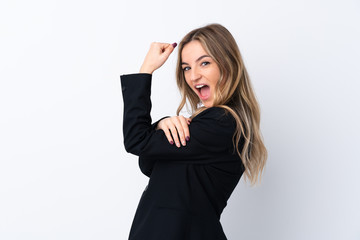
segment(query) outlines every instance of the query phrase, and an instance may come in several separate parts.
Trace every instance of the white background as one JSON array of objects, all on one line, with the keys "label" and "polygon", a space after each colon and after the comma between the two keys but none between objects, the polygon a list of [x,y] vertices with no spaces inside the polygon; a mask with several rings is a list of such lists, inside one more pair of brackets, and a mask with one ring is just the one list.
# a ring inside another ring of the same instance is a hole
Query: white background
[{"label": "white background", "polygon": [[[238,43],[254,86],[262,111],[262,130],[269,155],[261,187],[252,188],[241,181],[229,201],[222,216],[224,230],[229,239],[276,240],[360,239],[360,198],[359,117],[360,2],[356,0],[243,1],[189,1],[125,1],[37,0],[33,1],[1,0],[0,7],[0,240],[97,239],[127,239],[129,231],[140,196],[149,179],[139,172],[136,157],[125,152],[122,137],[122,100],[119,78],[120,74],[137,72],[152,41],[177,42],[190,30],[214,22],[221,23],[232,32]],[[176,57],[175,52],[163,67],[153,75],[153,121],[165,115],[174,115],[179,101],[179,96],[174,77]]]}]

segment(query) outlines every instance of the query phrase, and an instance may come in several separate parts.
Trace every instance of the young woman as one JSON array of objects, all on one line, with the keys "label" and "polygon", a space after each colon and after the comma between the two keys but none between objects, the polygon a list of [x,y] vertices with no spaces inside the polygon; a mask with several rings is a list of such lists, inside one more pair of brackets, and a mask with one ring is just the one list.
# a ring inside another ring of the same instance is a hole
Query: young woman
[{"label": "young woman", "polygon": [[148,185],[141,197],[128,239],[137,240],[225,240],[226,238],[219,220],[230,196],[242,175],[253,184],[258,183],[268,155],[260,134],[260,111],[244,64],[235,40],[226,28],[217,23],[193,30],[180,41],[176,74],[178,86],[182,95],[182,100],[177,111],[177,116],[188,100],[194,114],[189,118],[179,116],[164,118],[152,124],[150,115],[151,105],[150,96],[152,73],[163,65],[177,44],[153,43],[138,74],[122,75],[121,81],[124,104],[124,118],[123,122],[124,142],[127,151],[139,156],[139,165],[142,172],[150,178]]}]

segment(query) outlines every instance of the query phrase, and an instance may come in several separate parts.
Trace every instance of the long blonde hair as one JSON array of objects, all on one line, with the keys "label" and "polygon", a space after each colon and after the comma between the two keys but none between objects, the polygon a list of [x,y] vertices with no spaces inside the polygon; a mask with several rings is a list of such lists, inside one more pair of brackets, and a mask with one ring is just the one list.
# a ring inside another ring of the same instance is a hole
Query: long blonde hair
[{"label": "long blonde hair", "polygon": [[[188,33],[182,40],[179,45],[178,52],[179,50],[176,72],[177,83],[182,97],[180,104],[177,110],[177,116],[188,100],[191,107],[192,118],[205,109],[204,107],[199,107],[200,100],[196,93],[186,84],[184,73],[181,65],[182,61],[181,54],[184,47],[188,43],[195,40],[200,42],[205,50],[219,66],[221,77],[217,84],[213,106],[222,107],[232,114],[236,121],[236,128],[233,139],[233,143],[238,155],[239,155],[245,168],[244,175],[245,181],[250,180],[251,186],[260,182],[262,174],[267,158],[267,151],[262,139],[260,128],[260,108],[253,91],[252,86],[238,47],[235,40],[231,34],[226,28],[219,24],[212,24],[196,29]],[[242,136],[244,139],[244,144],[240,153],[239,144]]]}]

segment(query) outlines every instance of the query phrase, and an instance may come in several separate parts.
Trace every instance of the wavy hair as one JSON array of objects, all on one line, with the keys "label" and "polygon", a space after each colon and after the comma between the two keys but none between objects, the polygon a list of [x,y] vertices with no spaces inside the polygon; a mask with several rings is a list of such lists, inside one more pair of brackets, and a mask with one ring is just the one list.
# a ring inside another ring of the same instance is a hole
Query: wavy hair
[{"label": "wavy hair", "polygon": [[[181,65],[182,61],[181,53],[185,45],[190,42],[196,40],[200,42],[205,50],[219,66],[220,72],[220,78],[217,84],[215,93],[213,106],[224,108],[233,116],[236,121],[236,129],[233,138],[234,147],[240,157],[245,168],[244,175],[245,181],[250,180],[251,186],[261,182],[261,178],[267,157],[267,150],[264,144],[260,129],[260,108],[253,90],[248,73],[244,65],[243,60],[236,42],[232,35],[226,28],[219,24],[211,24],[204,27],[194,29],[185,36],[180,43],[178,49],[178,57],[176,71],[176,79],[182,98],[179,106],[177,110],[177,116],[188,101],[191,107],[192,118],[205,109],[204,107],[200,107],[201,101],[197,95],[186,82],[183,70]],[[245,139],[241,152],[239,148],[241,137]]]}]

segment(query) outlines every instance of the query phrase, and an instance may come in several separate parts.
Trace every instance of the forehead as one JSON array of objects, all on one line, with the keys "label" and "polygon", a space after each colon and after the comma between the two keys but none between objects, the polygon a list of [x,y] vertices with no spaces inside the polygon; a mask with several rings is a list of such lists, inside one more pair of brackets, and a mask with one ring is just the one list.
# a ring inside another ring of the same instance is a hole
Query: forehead
[{"label": "forehead", "polygon": [[208,55],[208,54],[205,50],[202,45],[197,39],[186,44],[183,48],[181,55],[183,61],[188,62],[194,61],[199,57],[203,55]]}]

